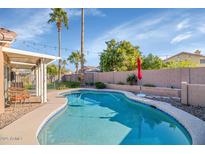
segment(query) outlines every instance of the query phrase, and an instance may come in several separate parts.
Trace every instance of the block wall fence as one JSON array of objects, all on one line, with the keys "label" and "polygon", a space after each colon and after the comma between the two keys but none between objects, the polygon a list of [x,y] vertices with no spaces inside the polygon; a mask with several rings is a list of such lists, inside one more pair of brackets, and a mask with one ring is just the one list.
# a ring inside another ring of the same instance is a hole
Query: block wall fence
[{"label": "block wall fence", "polygon": [[[151,70],[143,70],[142,72],[143,74],[142,85],[147,84],[151,84],[157,87],[142,87],[143,92],[156,95],[169,96],[176,97],[180,97],[182,103],[187,104],[198,106],[205,106],[205,66],[200,68],[189,68],[173,69]],[[107,83],[107,88],[123,90],[135,92],[139,91],[139,86],[130,86],[125,84],[127,84],[126,80],[129,74],[137,74],[137,71],[127,71],[125,72],[109,72],[87,73],[85,75],[85,82],[102,82]],[[68,75],[64,76],[64,80],[69,81],[78,81],[78,74]],[[126,85],[119,85],[120,82]]]},{"label": "block wall fence", "polygon": [[[142,84],[150,84],[154,85],[158,87],[168,87],[168,88],[172,87],[181,89],[181,82],[186,82],[192,84],[205,84],[205,67],[200,67],[202,68],[191,68],[171,69],[151,70],[144,70],[142,71],[143,75]],[[85,82],[101,82],[115,84],[116,84],[120,82],[127,84],[126,80],[128,75],[133,73],[137,75],[137,71],[127,71],[123,72],[108,72],[90,73],[86,73],[85,76]],[[64,78],[67,81],[78,81],[78,74],[74,74],[70,75],[65,75]]]}]

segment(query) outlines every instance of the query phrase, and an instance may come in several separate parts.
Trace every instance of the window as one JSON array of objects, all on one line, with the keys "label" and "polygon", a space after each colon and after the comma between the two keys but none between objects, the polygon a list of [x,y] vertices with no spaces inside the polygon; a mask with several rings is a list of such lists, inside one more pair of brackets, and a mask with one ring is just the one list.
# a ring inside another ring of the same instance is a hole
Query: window
[{"label": "window", "polygon": [[200,64],[205,64],[205,59],[200,59]]}]

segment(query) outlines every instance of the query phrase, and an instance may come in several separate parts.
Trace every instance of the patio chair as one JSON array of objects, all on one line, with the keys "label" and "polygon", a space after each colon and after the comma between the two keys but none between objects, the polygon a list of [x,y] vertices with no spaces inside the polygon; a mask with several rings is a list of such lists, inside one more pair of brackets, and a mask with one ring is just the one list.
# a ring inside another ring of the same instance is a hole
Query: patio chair
[{"label": "patio chair", "polygon": [[20,87],[16,88],[11,88],[18,93],[18,94],[22,96],[22,101],[23,99],[22,104],[22,105],[26,103],[27,102],[31,105],[32,105],[30,101],[29,100],[30,96],[31,97],[29,92],[24,88],[18,88]]},{"label": "patio chair", "polygon": [[23,99],[24,99],[22,94],[20,93],[18,93],[20,92],[13,89],[8,89],[8,95],[10,103],[14,103],[14,108],[12,109],[16,108],[16,104],[19,103],[23,104],[21,103],[23,103]]},{"label": "patio chair", "polygon": [[29,100],[31,96],[30,94],[27,90],[23,90],[22,94],[24,101],[24,103],[28,102],[30,105],[31,107],[32,105],[31,101],[29,101]]}]

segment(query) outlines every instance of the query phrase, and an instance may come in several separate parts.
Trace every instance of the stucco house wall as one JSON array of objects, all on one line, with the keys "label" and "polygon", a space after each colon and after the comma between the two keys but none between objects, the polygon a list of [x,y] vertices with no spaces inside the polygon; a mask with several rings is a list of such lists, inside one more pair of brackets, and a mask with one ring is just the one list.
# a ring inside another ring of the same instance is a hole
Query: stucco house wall
[{"label": "stucco house wall", "polygon": [[200,63],[200,59],[205,59],[205,56],[197,54],[187,53],[182,53],[178,54],[169,58],[165,60],[165,62],[178,61],[187,61],[185,60],[193,62],[195,64],[197,65],[195,66],[201,67],[205,67],[205,63],[203,64]]},{"label": "stucco house wall", "polygon": [[4,111],[5,106],[4,99],[5,98],[4,93],[4,66],[5,64],[9,65],[10,63],[9,64],[9,59],[2,51],[2,47],[10,47],[10,46],[12,42],[15,38],[16,37],[16,33],[3,28],[0,28],[0,113],[3,113]]},{"label": "stucco house wall", "polygon": [[4,85],[3,87],[4,83],[4,78],[3,73],[4,75],[4,58],[2,50],[2,48],[0,45],[0,113],[3,113],[4,111]]}]

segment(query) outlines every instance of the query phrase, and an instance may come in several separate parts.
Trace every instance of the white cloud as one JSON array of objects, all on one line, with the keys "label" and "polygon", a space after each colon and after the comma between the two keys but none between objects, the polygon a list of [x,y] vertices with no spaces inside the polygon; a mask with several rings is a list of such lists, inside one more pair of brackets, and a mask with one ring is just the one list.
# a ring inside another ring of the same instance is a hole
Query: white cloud
[{"label": "white cloud", "polygon": [[14,26],[12,29],[13,30],[17,33],[17,40],[29,40],[34,39],[34,38],[43,34],[49,31],[51,27],[47,22],[49,18],[49,14],[50,10],[48,9],[43,9],[42,11],[34,12],[36,13],[28,17],[28,18],[23,21],[20,21],[19,24],[18,23],[15,28]]},{"label": "white cloud", "polygon": [[199,31],[203,33],[205,33],[205,24],[202,24],[202,25],[198,27]]},{"label": "white cloud", "polygon": [[[49,19],[49,13],[52,11],[49,9],[43,9],[35,12],[26,18],[22,21],[18,23],[15,27],[11,28],[13,30],[18,34],[17,36],[17,40],[22,40],[20,41],[27,40],[32,40],[41,35],[42,35],[47,32],[51,29],[51,24],[50,26],[47,22]],[[99,16],[106,16],[100,10],[96,9],[86,9],[85,12],[86,15]],[[68,12],[69,16],[71,19],[76,16],[80,16],[81,14],[81,9],[68,9]]]},{"label": "white cloud", "polygon": [[177,30],[180,30],[185,29],[191,26],[189,24],[189,19],[186,19],[177,24]]},{"label": "white cloud", "polygon": [[156,30],[150,30],[151,27],[161,23],[163,19],[162,17],[158,18],[159,17],[150,20],[146,20],[142,22],[138,22],[140,21],[137,19],[132,20],[122,24],[110,30],[109,30],[99,37],[94,40],[89,46],[89,50],[96,53],[96,52],[98,53],[103,50],[103,49],[105,46],[105,41],[107,41],[111,39],[122,40],[128,40],[132,42],[136,42],[140,40],[147,39],[152,35],[155,35],[159,37],[162,35]]},{"label": "white cloud", "polygon": [[[92,8],[90,9],[84,9],[85,15],[88,16],[95,16],[102,17],[106,16],[100,9]],[[68,9],[67,8],[69,17],[74,17],[81,16],[81,9]]]},{"label": "white cloud", "polygon": [[93,16],[100,16],[102,17],[107,16],[101,11],[99,10],[101,9],[97,9],[93,8],[94,9],[87,9],[87,13],[88,15],[91,14]]},{"label": "white cloud", "polygon": [[172,39],[170,43],[172,44],[181,42],[182,41],[188,39],[192,36],[192,33],[190,32],[185,32],[187,33],[177,35],[177,36]]},{"label": "white cloud", "polygon": [[77,16],[81,16],[81,10],[79,9],[67,9],[68,13],[69,18],[70,17]]}]

